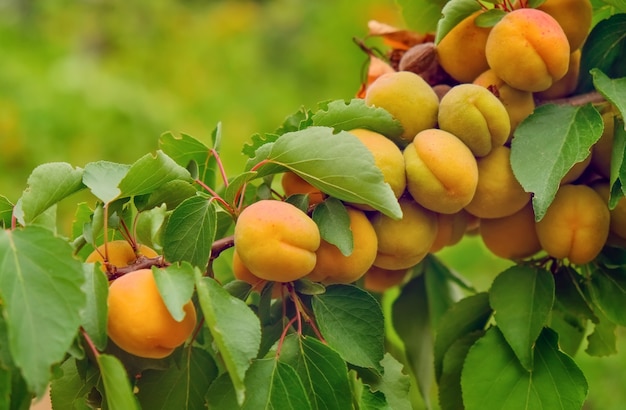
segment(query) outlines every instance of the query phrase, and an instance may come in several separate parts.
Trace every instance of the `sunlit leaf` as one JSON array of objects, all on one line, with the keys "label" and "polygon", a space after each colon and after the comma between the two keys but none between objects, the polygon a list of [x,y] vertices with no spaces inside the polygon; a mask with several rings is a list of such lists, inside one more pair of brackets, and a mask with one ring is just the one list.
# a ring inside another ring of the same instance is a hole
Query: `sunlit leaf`
[{"label": "sunlit leaf", "polygon": [[50,231],[36,227],[28,227],[22,230],[8,231],[0,231],[0,298],[3,303],[4,314],[7,321],[10,350],[16,365],[20,367],[30,389],[38,395],[42,394],[49,381],[51,364],[61,361],[76,335],[81,321],[80,312],[86,302],[82,287],[85,280],[81,263],[72,256],[73,251],[67,242],[53,235]]},{"label": "sunlit leaf", "polygon": [[602,316],[597,323],[594,324],[593,332],[587,336],[587,347],[584,351],[591,356],[599,357],[612,355],[617,353],[617,334],[616,336],[617,325],[606,318]]},{"label": "sunlit leaf", "polygon": [[445,3],[445,0],[398,0],[397,2],[401,8],[403,17],[410,28],[420,33],[426,33],[435,31],[436,27],[436,20],[440,17],[442,7]]},{"label": "sunlit leaf", "polygon": [[344,360],[357,366],[381,370],[380,362],[383,358],[384,330],[384,320],[380,305],[371,294],[355,286],[349,285],[331,285],[326,288],[326,292],[313,297],[312,304],[317,324],[321,333],[330,346],[338,352]]},{"label": "sunlit leaf", "polygon": [[445,5],[441,11],[441,18],[438,20],[435,40],[435,44],[437,44],[457,25],[464,19],[480,9],[481,7],[479,2],[472,0],[449,0]]},{"label": "sunlit leaf", "polygon": [[135,201],[138,210],[143,211],[165,204],[169,210],[176,208],[184,200],[196,194],[197,190],[190,182],[178,179],[167,182],[148,195],[141,197],[143,199],[136,198]]},{"label": "sunlit leaf", "polygon": [[180,264],[173,264],[165,268],[159,268],[153,267],[152,269],[159,292],[169,311],[173,318],[178,321],[182,321],[186,314],[183,308],[191,299],[194,291],[194,273],[200,274],[200,272],[194,272],[194,268],[188,263],[184,262]]},{"label": "sunlit leaf", "polygon": [[511,146],[511,155],[510,159],[513,172],[525,191],[533,193],[533,207],[537,221],[541,220],[555,196],[562,179],[573,165],[586,159],[590,153],[590,148],[601,136],[603,129],[602,118],[598,111],[590,104],[581,107],[547,104],[539,107],[517,127]]},{"label": "sunlit leaf", "polygon": [[499,274],[495,279],[490,289],[489,296],[490,305],[495,312],[495,319],[498,327],[525,369],[531,371],[534,362],[533,349],[537,338],[548,321],[554,301],[555,287],[552,274],[546,270],[520,265],[516,265]]},{"label": "sunlit leaf", "polygon": [[329,198],[315,207],[312,217],[318,226],[320,231],[321,236],[325,241],[335,245],[340,250],[343,255],[349,256],[353,250],[353,236],[350,227],[350,219],[347,211],[342,202],[333,198]]},{"label": "sunlit leaf", "polygon": [[115,163],[107,161],[99,161],[86,164],[82,181],[90,190],[92,194],[104,203],[111,202],[120,196],[121,192],[118,186],[121,181],[126,175],[131,165]]},{"label": "sunlit leaf", "polygon": [[179,165],[162,151],[158,150],[155,154],[147,154],[132,164],[128,172],[118,185],[122,196],[128,197],[142,195],[151,193],[164,184],[177,179],[191,181],[191,176],[187,170]]},{"label": "sunlit leaf", "polygon": [[241,405],[247,396],[244,381],[252,360],[256,357],[261,341],[261,328],[259,319],[243,301],[232,296],[213,279],[206,277],[196,277],[196,287],[201,309],[204,315],[206,325],[209,329],[229,375],[236,393],[237,402]]},{"label": "sunlit leaf", "polygon": [[404,372],[403,365],[390,354],[386,352],[381,364],[384,370],[379,382],[371,386],[384,394],[386,401],[393,410],[410,410],[412,407],[410,399],[410,376]]},{"label": "sunlit leaf", "polygon": [[[211,187],[215,187],[216,171],[216,164],[215,157],[211,155],[209,147],[195,138],[182,132],[178,137],[174,135],[170,132],[162,134],[159,140],[159,148],[181,166],[187,168],[190,162],[194,161],[198,168],[198,174],[197,178],[206,184]],[[215,132],[219,133],[220,128],[216,128]]]},{"label": "sunlit leaf", "polygon": [[106,354],[99,354],[97,359],[101,372],[102,379],[104,386],[106,401],[109,409],[139,410],[140,408],[134,395],[124,367],[120,361],[114,356]]},{"label": "sunlit leaf", "polygon": [[13,208],[14,204],[13,204],[4,196],[0,195],[0,228],[6,229],[11,226],[11,221],[13,212]]}]

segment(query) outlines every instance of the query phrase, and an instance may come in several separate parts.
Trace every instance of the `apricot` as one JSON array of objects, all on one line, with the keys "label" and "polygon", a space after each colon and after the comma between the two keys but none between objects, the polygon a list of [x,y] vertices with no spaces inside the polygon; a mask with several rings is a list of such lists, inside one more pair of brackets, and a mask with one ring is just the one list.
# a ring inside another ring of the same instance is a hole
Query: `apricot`
[{"label": "apricot", "polygon": [[[153,258],[158,256],[157,252],[151,248],[142,244],[138,244],[136,250],[133,249],[130,243],[126,240],[121,239],[107,242],[105,252],[105,244],[98,246],[94,251],[90,253],[86,259],[86,262],[92,263],[99,262],[104,263],[104,256],[107,255],[107,262],[111,265],[120,268],[128,266],[135,262],[141,256],[148,258]],[[106,267],[103,265],[101,270],[106,271]]]},{"label": "apricot", "polygon": [[567,38],[572,51],[580,49],[588,35],[592,22],[592,3],[588,0],[547,0],[537,7],[537,9],[547,13],[555,19],[563,30]]},{"label": "apricot", "polygon": [[309,203],[311,205],[319,204],[324,201],[325,195],[322,191],[312,185],[295,173],[291,171],[286,171],[281,178],[281,185],[286,196],[290,196],[296,194],[303,194],[308,195]]},{"label": "apricot", "polygon": [[579,49],[570,54],[570,60],[567,72],[564,77],[554,83],[547,89],[543,91],[535,93],[535,96],[539,99],[544,100],[548,100],[562,98],[569,96],[576,90],[579,78],[580,72],[581,50]]},{"label": "apricot", "polygon": [[478,27],[475,23],[475,18],[483,12],[477,11],[461,21],[440,40],[436,48],[439,62],[442,68],[453,78],[459,82],[464,83],[470,83],[481,73],[489,68],[485,53],[485,47],[490,30],[490,28]]},{"label": "apricot", "polygon": [[525,192],[513,173],[510,163],[510,148],[501,146],[493,149],[490,154],[477,160],[478,170],[478,182],[475,194],[471,202],[465,207],[466,211],[480,218],[501,218],[512,214],[518,211],[530,201],[530,193]]},{"label": "apricot", "polygon": [[554,199],[548,208],[543,218],[536,225],[537,234],[542,247],[550,256],[560,259],[566,259],[575,264],[584,264],[590,262],[599,254],[607,240],[609,232],[610,214],[607,205],[600,195],[587,185],[577,185],[567,184],[559,187]]},{"label": "apricot", "polygon": [[574,164],[565,175],[561,180],[561,184],[565,184],[570,183],[578,179],[584,173],[591,162],[592,155],[588,155],[586,159]]},{"label": "apricot", "polygon": [[438,229],[437,235],[429,251],[431,253],[435,253],[447,246],[451,246],[459,242],[466,233],[470,219],[469,215],[465,210],[461,210],[453,214],[445,214],[437,213]]},{"label": "apricot", "polygon": [[363,288],[371,292],[382,293],[389,289],[402,283],[407,275],[409,269],[392,270],[384,269],[374,266],[373,266],[364,274]]},{"label": "apricot", "polygon": [[439,129],[429,129],[418,133],[413,141],[403,150],[407,181],[407,189],[414,200],[427,209],[441,213],[454,213],[459,211],[472,200],[478,181],[478,172],[476,160],[469,148],[459,139],[450,133]]},{"label": "apricot", "polygon": [[381,213],[376,213],[371,220],[378,239],[377,255],[372,265],[385,269],[394,270],[406,269],[419,263],[428,253],[437,235],[437,219],[434,213],[424,208],[410,198],[403,197],[398,201],[404,216],[399,220],[393,219]]},{"label": "apricot", "polygon": [[441,100],[438,115],[438,125],[440,129],[450,132],[466,144],[474,155],[478,157],[485,156],[495,147],[503,145],[509,137],[511,126],[509,115],[503,103],[492,93],[484,87],[474,84],[460,84],[452,88]]},{"label": "apricot", "polygon": [[603,132],[599,140],[592,146],[591,165],[592,169],[604,178],[610,178],[611,156],[612,158],[614,136],[615,132],[615,125],[614,123],[615,113],[612,109],[602,113],[602,117],[604,126]]},{"label": "apricot", "polygon": [[376,165],[380,170],[384,177],[384,181],[389,185],[397,199],[404,193],[406,186],[406,178],[404,166],[404,158],[402,152],[398,146],[388,138],[382,134],[366,129],[354,129],[349,131],[353,135],[359,139],[373,155]]},{"label": "apricot", "polygon": [[[622,197],[614,208],[609,210],[610,218],[610,223],[609,227],[610,235],[616,236],[622,239],[626,240],[626,198]],[[610,186],[608,181],[604,180],[600,180],[592,184],[591,187],[600,195],[607,207],[610,195]]]},{"label": "apricot", "polygon": [[569,67],[570,48],[568,40],[563,30],[557,21],[550,15],[540,10],[529,8],[521,8],[508,13],[497,23],[493,26],[486,43],[485,50],[488,63],[497,75],[513,87],[522,90],[536,92],[545,90],[565,75]]},{"label": "apricot", "polygon": [[183,308],[185,315],[182,321],[175,320],[168,310],[157,287],[152,271],[148,269],[142,269],[125,274],[114,281],[109,287],[108,302],[108,322],[107,326],[108,334],[112,341],[122,349],[136,356],[159,359],[168,356],[190,336],[196,326],[196,311],[192,301],[188,301]]},{"label": "apricot", "polygon": [[502,258],[516,260],[529,257],[539,252],[542,248],[537,235],[535,227],[535,217],[531,201],[528,202],[522,209],[511,215],[500,218],[484,219],[480,222],[479,232],[485,246],[495,255]]},{"label": "apricot", "polygon": [[335,283],[348,284],[360,279],[372,265],[377,255],[378,241],[375,230],[364,212],[357,209],[347,208],[350,221],[350,228],[353,238],[353,252],[349,255],[342,254],[338,247],[326,241],[322,240],[317,252],[317,262],[312,272],[305,277],[311,280],[328,284]]},{"label": "apricot", "polygon": [[253,274],[244,264],[236,251],[234,251],[232,257],[232,267],[233,275],[235,279],[243,281],[251,285],[252,289],[258,292],[261,292],[263,288],[267,283],[267,281],[260,278]]},{"label": "apricot", "polygon": [[316,263],[316,252],[320,245],[320,235],[318,227],[308,215],[296,207],[288,203],[275,200],[260,200],[243,209],[236,221],[234,232],[235,249],[244,265],[256,276],[265,280],[279,282],[290,282],[303,277],[312,271]]},{"label": "apricot", "polygon": [[510,86],[497,76],[493,70],[489,69],[480,74],[472,83],[486,88],[494,94],[503,104],[509,116],[510,126],[509,139],[519,124],[535,110],[535,103],[533,93],[526,91],[516,89]]},{"label": "apricot", "polygon": [[368,106],[380,107],[386,110],[396,119],[400,122],[404,129],[401,139],[405,143],[411,142],[417,133],[425,129],[432,128],[436,125],[439,100],[436,93],[424,79],[415,73],[407,71],[399,71],[381,75],[368,87],[364,100]]}]

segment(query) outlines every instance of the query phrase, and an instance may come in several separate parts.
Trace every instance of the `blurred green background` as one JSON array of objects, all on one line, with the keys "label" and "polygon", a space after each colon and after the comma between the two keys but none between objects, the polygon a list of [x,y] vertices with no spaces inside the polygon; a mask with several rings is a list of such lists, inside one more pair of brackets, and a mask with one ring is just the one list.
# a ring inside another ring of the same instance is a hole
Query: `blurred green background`
[{"label": "blurred green background", "polygon": [[[191,0],[138,0],[131,2],[116,0],[0,0],[0,194],[17,201],[33,168],[44,162],[65,161],[79,167],[96,160],[130,163],[156,149],[159,135],[167,131],[187,133],[206,142],[219,121],[223,130],[222,155],[228,174],[235,175],[243,169],[244,159],[240,149],[253,133],[272,132],[284,118],[301,107],[312,108],[320,101],[353,97],[359,86],[367,57],[351,39],[365,37],[368,20],[374,19],[391,24],[402,24],[399,10],[393,0],[319,0],[211,1]],[[626,359],[624,353],[608,358],[591,358],[583,353],[576,357],[589,379],[590,395],[586,409],[622,409],[625,403]],[[489,255],[477,238],[468,238],[460,245],[441,253],[443,260],[484,290],[507,264]]]}]

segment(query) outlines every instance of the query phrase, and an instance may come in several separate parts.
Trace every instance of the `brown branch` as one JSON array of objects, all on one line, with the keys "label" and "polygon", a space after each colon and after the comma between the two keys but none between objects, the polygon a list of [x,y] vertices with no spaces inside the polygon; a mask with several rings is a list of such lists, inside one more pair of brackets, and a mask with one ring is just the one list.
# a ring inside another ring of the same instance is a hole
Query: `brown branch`
[{"label": "brown branch", "polygon": [[596,91],[592,91],[587,93],[576,95],[570,97],[551,100],[546,100],[538,101],[536,105],[555,104],[560,105],[564,105],[581,106],[590,103],[594,104],[601,103],[606,101],[604,97],[600,93]]},{"label": "brown branch", "polygon": [[164,260],[163,256],[159,256],[151,258],[140,256],[135,262],[129,265],[122,267],[115,267],[110,264],[107,268],[109,282],[131,272],[142,269],[150,269],[152,266],[163,267],[169,266],[170,264]]},{"label": "brown branch", "polygon": [[231,235],[227,237],[216,240],[212,245],[211,250],[211,258],[210,256],[211,261],[215,259],[224,251],[234,246],[234,236]]}]

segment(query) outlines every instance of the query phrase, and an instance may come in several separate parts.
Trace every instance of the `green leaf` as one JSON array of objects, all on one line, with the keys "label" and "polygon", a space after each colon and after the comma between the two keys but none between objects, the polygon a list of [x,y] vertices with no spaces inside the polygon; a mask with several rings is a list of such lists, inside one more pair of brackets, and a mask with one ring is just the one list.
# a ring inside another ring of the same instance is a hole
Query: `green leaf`
[{"label": "green leaf", "polygon": [[261,326],[258,318],[244,302],[232,296],[214,280],[210,278],[196,276],[196,287],[201,309],[205,317],[205,322],[214,340],[216,346],[221,355],[235,390],[238,404],[242,404],[246,396],[244,379],[252,361],[257,355],[261,340]]},{"label": "green leaf", "polygon": [[194,196],[182,202],[172,213],[165,228],[164,241],[163,245],[165,258],[169,261],[185,261],[204,270],[208,263],[211,253],[211,247],[215,238],[217,217],[214,202],[199,196]]},{"label": "green leaf", "polygon": [[554,302],[555,286],[552,274],[547,270],[520,265],[516,265],[499,274],[494,280],[489,293],[490,304],[495,312],[495,320],[500,330],[525,369],[531,372],[534,361],[533,348],[537,338],[548,321]]},{"label": "green leaf", "polygon": [[363,128],[377,132],[386,136],[397,144],[406,145],[406,141],[402,140],[403,126],[389,112],[382,108],[378,107],[374,107],[366,105],[364,99],[359,99],[355,98],[346,103],[344,100],[336,100],[330,102],[315,113],[312,117],[312,125],[319,126],[331,127],[338,131],[349,131],[354,129]]},{"label": "green leaf", "polygon": [[477,1],[471,0],[449,0],[445,5],[441,11],[441,17],[438,21],[435,39],[435,44],[437,44],[457,25],[464,19],[477,11],[481,9],[481,5]]},{"label": "green leaf", "polygon": [[492,314],[491,308],[489,304],[489,295],[485,291],[477,294],[461,299],[450,308],[441,319],[436,331],[436,337],[434,347],[434,359],[436,376],[438,381],[442,374],[444,357],[446,353],[454,343],[468,334],[484,330]]},{"label": "green leaf", "polygon": [[160,410],[179,409],[199,409],[205,407],[205,394],[211,383],[218,376],[218,369],[213,359],[209,353],[198,348],[186,349],[180,366],[171,366],[165,370],[148,370],[143,372],[137,384],[138,391],[137,397],[143,409]]},{"label": "green leaf", "polygon": [[598,322],[594,324],[594,328],[592,333],[587,338],[588,343],[585,352],[591,356],[599,357],[613,355],[617,353],[617,344],[616,335],[617,325],[614,323],[601,316]]},{"label": "green leaf", "polygon": [[345,361],[357,366],[381,370],[380,362],[384,355],[384,321],[381,306],[371,294],[353,285],[332,285],[327,287],[325,293],[313,296],[312,305],[317,324],[321,333],[330,346],[338,352]]},{"label": "green leaf", "polygon": [[626,272],[622,269],[608,269],[594,268],[592,271],[589,285],[590,295],[595,305],[603,314],[609,320],[619,325],[626,326],[626,311],[623,307],[626,303]]},{"label": "green leaf", "polygon": [[106,401],[109,409],[139,410],[140,408],[133,393],[124,367],[120,361],[114,356],[106,354],[101,354],[97,356],[97,361],[101,371],[102,380],[104,385],[105,395]]},{"label": "green leaf", "polygon": [[78,191],[84,188],[82,181],[83,170],[79,168],[74,168],[69,164],[56,162],[54,163],[47,163],[37,166],[32,172],[27,181],[27,186],[18,202],[21,214],[15,213],[22,218],[18,218],[23,225],[32,222],[36,217],[61,200]]},{"label": "green leaf", "polygon": [[0,231],[0,298],[3,302],[4,314],[7,321],[10,350],[15,364],[20,367],[30,390],[39,395],[43,393],[50,378],[50,368],[52,364],[60,362],[71,345],[81,323],[80,312],[86,302],[82,287],[85,279],[81,263],[72,256],[73,251],[67,242],[53,235],[50,231],[36,227],[28,227],[22,230],[8,231]]},{"label": "green leaf", "polygon": [[165,204],[169,210],[176,208],[181,203],[185,200],[195,195],[197,191],[195,187],[189,182],[181,180],[174,180],[165,183],[150,194],[145,196],[143,201],[136,198],[135,202],[138,210],[142,211],[151,209]]},{"label": "green leaf", "polygon": [[289,410],[307,410],[312,409],[302,383],[295,370],[287,364],[271,358],[254,361],[250,367],[245,386],[246,394],[244,402],[238,405],[233,390],[232,384],[227,377],[221,376],[216,382],[212,384],[208,392],[208,398],[209,408],[213,410],[231,410],[235,409],[250,410],[270,410],[274,409]]},{"label": "green leaf", "polygon": [[409,398],[410,384],[410,377],[403,372],[403,365],[390,354],[386,352],[381,364],[384,370],[379,382],[373,385],[372,387],[382,392],[385,396],[386,401],[393,410],[411,410],[412,406]]},{"label": "green leaf", "polygon": [[336,246],[340,250],[343,255],[348,256],[353,252],[353,235],[350,226],[350,219],[347,211],[342,202],[334,198],[329,198],[316,206],[312,216],[319,228],[322,239]]},{"label": "green leaf", "polygon": [[120,164],[107,161],[99,161],[86,164],[82,180],[85,185],[89,188],[92,194],[106,204],[111,202],[120,196],[121,190],[118,188],[119,184],[129,171],[130,165],[124,164]]},{"label": "green leaf", "polygon": [[403,19],[407,24],[409,28],[419,33],[427,33],[435,31],[436,27],[436,20],[440,17],[442,7],[445,3],[445,0],[397,0],[397,3],[401,8]]},{"label": "green leaf", "polygon": [[136,238],[138,242],[153,249],[158,253],[162,253],[162,235],[164,228],[165,222],[169,216],[166,206],[162,204],[162,206],[143,211],[137,214],[135,221],[135,228]]},{"label": "green leaf", "polygon": [[420,266],[423,270],[423,274],[425,278],[428,306],[428,310],[432,326],[436,327],[444,314],[455,302],[455,297],[449,279],[454,275],[438,258],[431,254],[425,257]]},{"label": "green leaf", "polygon": [[153,272],[158,289],[170,313],[175,320],[181,322],[187,313],[183,310],[184,305],[190,301],[194,292],[194,273],[201,274],[199,271],[194,272],[194,268],[188,263],[184,262],[180,264],[174,264],[164,268],[151,267]]},{"label": "green leaf", "polygon": [[507,14],[504,10],[498,9],[492,9],[478,15],[475,21],[476,26],[486,28],[492,27],[496,24]]},{"label": "green leaf", "polygon": [[522,367],[498,328],[493,327],[471,347],[464,364],[461,377],[464,404],[466,410],[483,409],[504,409],[508,410],[527,409],[580,409],[586,397],[588,388],[587,382],[583,374],[572,359],[558,349],[558,336],[550,329],[544,329],[536,343],[533,369],[530,373]]},{"label": "green leaf", "polygon": [[572,315],[556,307],[552,310],[548,327],[549,327],[559,335],[559,346],[562,351],[570,356],[574,357],[578,351],[583,341],[588,329],[588,320]]},{"label": "green leaf", "polygon": [[76,359],[69,359],[62,363],[60,367],[63,376],[52,380],[50,392],[52,405],[54,409],[71,409],[73,410],[85,408],[80,406],[86,405],[85,401],[90,392],[94,389],[100,377],[100,374],[95,367],[89,367],[85,373],[79,372]]},{"label": "green leaf", "polygon": [[106,276],[102,270],[99,264],[83,264],[84,282],[82,289],[86,296],[86,303],[84,307],[80,312],[81,318],[81,325],[99,351],[104,350],[108,341],[107,330],[107,315],[108,311],[107,302],[109,282]]},{"label": "green leaf", "polygon": [[[380,170],[375,164],[372,154],[356,136],[344,131],[334,134],[332,128],[324,127],[310,127],[301,131],[284,134],[269,147],[262,157],[257,157],[247,165],[248,169],[258,166],[258,178],[271,174],[285,168],[292,171],[323,192],[338,199],[349,202],[368,205],[395,219],[399,219],[402,214],[399,204],[389,185],[385,181]],[[270,164],[260,166],[261,161]]]},{"label": "green leaf", "polygon": [[316,339],[309,337],[300,337],[295,334],[290,334],[285,340],[280,351],[279,360],[293,367],[303,384],[312,408],[317,410],[326,409],[342,409],[351,407],[351,397],[347,366],[342,358],[335,350]]},{"label": "green leaf", "polygon": [[552,201],[564,176],[574,164],[585,160],[590,153],[590,148],[601,136],[603,129],[602,117],[592,105],[579,106],[547,104],[539,107],[517,127],[511,146],[511,155],[510,159],[513,172],[525,191],[533,193],[533,207],[537,221],[541,220]]},{"label": "green leaf", "polygon": [[610,78],[617,78],[626,76],[626,67],[623,63],[624,50],[626,46],[626,14],[616,14],[606,19],[601,21],[594,27],[585,41],[582,49],[580,75],[576,94],[592,91],[593,87],[593,80],[590,71],[595,68],[607,74]]},{"label": "green leaf", "polygon": [[591,302],[582,288],[587,286],[585,284],[575,270],[570,267],[562,267],[554,274],[555,288],[555,307],[558,306],[564,311],[572,315],[598,321]]},{"label": "green leaf", "polygon": [[484,335],[485,331],[479,330],[464,335],[454,341],[446,351],[443,357],[441,367],[441,373],[438,384],[438,392],[440,405],[442,410],[455,410],[463,408],[461,383],[461,375],[465,359],[470,349],[477,340]]},{"label": "green leaf", "polygon": [[626,118],[626,77],[617,79],[611,79],[603,73],[600,69],[595,68],[590,71],[592,76],[594,87],[610,102],[617,108],[623,118]]},{"label": "green leaf", "polygon": [[10,227],[13,214],[13,209],[14,205],[4,196],[0,195],[0,229],[6,229]]},{"label": "green leaf", "polygon": [[257,151],[266,144],[270,144],[274,142],[278,139],[280,135],[276,134],[265,134],[263,135],[259,134],[255,134],[251,136],[251,142],[244,145],[242,149],[242,153],[253,159],[257,155]]},{"label": "green leaf", "polygon": [[[209,147],[200,141],[189,135],[182,133],[178,136],[173,135],[170,131],[162,134],[159,140],[159,148],[166,154],[182,167],[187,168],[192,161],[198,166],[198,174],[197,178],[206,184],[211,187],[215,186],[217,164],[215,158],[211,153]],[[221,126],[218,125],[214,132],[216,140],[221,134]]]},{"label": "green leaf", "polygon": [[611,189],[609,203],[609,208],[614,209],[620,199],[626,195],[626,132],[623,121],[616,121],[611,160],[610,181],[610,187]]},{"label": "green leaf", "polygon": [[151,193],[164,184],[171,181],[178,179],[190,181],[191,177],[188,171],[179,165],[172,159],[160,150],[153,154],[147,154],[132,164],[126,175],[119,184],[119,188],[121,191],[121,196],[128,197],[142,195]]},{"label": "green leaf", "polygon": [[419,390],[428,407],[430,403],[430,391],[433,379],[433,334],[428,302],[428,295],[424,275],[420,275],[403,286],[400,294],[392,304],[392,319],[393,327],[403,343],[408,366],[417,381]]}]

